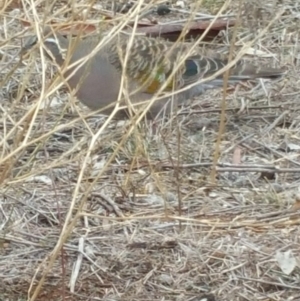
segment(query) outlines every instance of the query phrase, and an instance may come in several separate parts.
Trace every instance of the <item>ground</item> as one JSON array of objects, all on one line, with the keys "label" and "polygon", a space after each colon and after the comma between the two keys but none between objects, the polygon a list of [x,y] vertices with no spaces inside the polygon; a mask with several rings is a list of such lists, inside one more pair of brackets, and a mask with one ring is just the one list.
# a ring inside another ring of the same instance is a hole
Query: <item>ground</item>
[{"label": "ground", "polygon": [[[25,33],[21,20],[33,21],[46,15],[47,22],[66,22],[70,16],[67,5],[57,1],[52,14],[47,13],[44,2],[36,5],[32,11],[33,2],[21,4],[17,1],[11,2],[1,13],[1,108],[0,257],[0,300],[24,300],[33,296],[38,300],[200,300],[206,294],[219,301],[288,300],[300,300],[299,259],[299,191],[300,172],[299,149],[300,145],[298,36],[300,1],[273,1],[232,2],[228,1],[223,14],[236,17],[240,25],[221,34],[217,43],[209,46],[214,51],[227,51],[236,29],[235,55],[248,43],[256,39],[252,47],[248,48],[244,58],[255,63],[285,68],[288,72],[281,80],[248,82],[228,89],[226,96],[225,127],[219,143],[218,141],[223,89],[216,89],[208,92],[193,101],[178,117],[153,123],[143,121],[137,126],[131,126],[130,122],[111,122],[103,127],[105,117],[94,114],[78,103],[74,104],[64,90],[51,87],[53,67],[48,62],[45,80],[39,55],[25,59],[18,65],[18,52]],[[203,1],[197,12],[215,15],[226,1]],[[186,18],[185,13],[173,11],[170,15],[154,18],[167,22],[171,19]],[[212,174],[216,149],[220,149],[216,174]],[[95,10],[88,20],[100,20],[100,10]],[[46,95],[52,88],[50,105],[45,105]],[[191,11],[188,1],[183,1],[184,6],[181,10]],[[277,20],[264,32],[265,28],[276,16]],[[74,7],[79,9],[83,3],[77,2]],[[35,103],[41,103],[39,109],[35,110]],[[106,3],[97,1],[98,8]]]}]

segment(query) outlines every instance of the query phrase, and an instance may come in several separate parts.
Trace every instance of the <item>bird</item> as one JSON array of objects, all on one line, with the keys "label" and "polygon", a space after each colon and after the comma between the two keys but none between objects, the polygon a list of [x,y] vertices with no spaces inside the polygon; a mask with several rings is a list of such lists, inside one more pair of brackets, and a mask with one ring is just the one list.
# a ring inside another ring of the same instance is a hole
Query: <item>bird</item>
[{"label": "bird", "polygon": [[[179,93],[174,97],[176,105],[183,103],[187,100],[204,93],[206,90],[223,86],[223,74],[217,76],[207,82],[200,81],[213,75],[228,64],[228,60],[212,56],[207,56],[195,51],[186,55],[192,46],[182,42],[177,44],[161,39],[138,35],[131,39],[129,35],[123,33],[119,33],[103,46],[95,55],[90,58],[78,68],[75,63],[88,56],[105,36],[104,34],[99,34],[83,39],[77,37],[73,39],[56,32],[52,27],[48,26],[43,29],[43,48],[46,56],[61,68],[68,64],[68,69],[61,73],[71,89],[75,89],[77,98],[91,110],[103,109],[102,114],[110,114],[113,110],[118,97],[123,73],[125,76],[129,98],[133,104],[147,101],[165,85],[163,93],[181,89],[193,84],[193,86]],[[258,67],[244,60],[240,60],[229,71],[229,84],[235,84],[245,80],[249,80],[261,78],[274,79],[282,77],[286,71],[281,68],[275,68],[262,66]],[[154,118],[164,112],[170,114],[172,107],[169,97],[164,97],[154,102],[147,113],[147,118]],[[37,35],[32,35],[25,43],[21,50],[22,54],[26,53],[40,42]],[[128,109],[117,111],[115,118],[123,119],[128,117]],[[129,50],[127,63],[124,68],[124,61],[129,45],[131,46]],[[122,104],[126,104],[124,95]]]}]

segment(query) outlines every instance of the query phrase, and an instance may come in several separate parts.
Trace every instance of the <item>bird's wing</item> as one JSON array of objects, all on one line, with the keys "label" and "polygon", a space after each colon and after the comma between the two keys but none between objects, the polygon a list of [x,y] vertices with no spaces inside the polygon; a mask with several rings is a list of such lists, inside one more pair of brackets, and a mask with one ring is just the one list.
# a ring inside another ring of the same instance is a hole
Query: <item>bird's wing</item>
[{"label": "bird's wing", "polygon": [[[183,59],[189,49],[188,45],[182,43],[176,44],[158,39],[144,37],[140,36],[133,39],[129,52],[126,68],[126,76],[131,80],[137,81],[142,86],[144,91],[148,93],[155,93],[167,80],[167,85],[165,90],[171,90],[175,88],[180,88],[199,81],[203,79],[211,76],[227,65],[228,61],[215,57],[214,58],[192,53],[191,55]],[[276,78],[283,75],[284,71],[281,69],[265,67],[257,67],[242,60],[230,69],[229,78],[229,82],[238,82],[244,80],[258,78]],[[117,43],[114,41],[109,48],[109,57],[111,62],[118,70],[122,71],[124,58],[129,43],[127,38],[120,38]],[[224,75],[220,75],[209,83],[213,85],[219,85],[222,81]],[[176,67],[178,68],[174,76],[170,77]]]}]

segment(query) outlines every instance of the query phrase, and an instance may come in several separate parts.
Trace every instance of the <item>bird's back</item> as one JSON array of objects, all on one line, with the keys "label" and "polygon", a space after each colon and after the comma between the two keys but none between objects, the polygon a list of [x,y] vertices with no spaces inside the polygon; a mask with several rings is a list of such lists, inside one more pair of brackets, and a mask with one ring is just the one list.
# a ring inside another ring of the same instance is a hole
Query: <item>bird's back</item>
[{"label": "bird's back", "polygon": [[[137,81],[142,86],[144,91],[148,93],[154,93],[169,79],[166,90],[183,87],[200,81],[213,75],[228,64],[228,60],[218,58],[217,55],[209,57],[201,54],[199,48],[191,52],[191,46],[180,42],[176,44],[159,39],[150,38],[143,36],[136,36],[131,42],[129,36],[122,36],[117,38],[107,45],[106,50],[110,63],[121,73],[127,48],[129,52],[126,67],[126,74],[129,79]],[[274,79],[282,76],[286,71],[282,69],[263,66],[256,66],[244,60],[240,60],[230,69],[229,76],[229,83],[235,83],[244,80],[259,78],[265,78]],[[207,87],[222,86],[223,78],[223,73],[206,84]],[[170,80],[169,77],[176,69],[175,75]],[[131,47],[127,46],[132,42]]]}]

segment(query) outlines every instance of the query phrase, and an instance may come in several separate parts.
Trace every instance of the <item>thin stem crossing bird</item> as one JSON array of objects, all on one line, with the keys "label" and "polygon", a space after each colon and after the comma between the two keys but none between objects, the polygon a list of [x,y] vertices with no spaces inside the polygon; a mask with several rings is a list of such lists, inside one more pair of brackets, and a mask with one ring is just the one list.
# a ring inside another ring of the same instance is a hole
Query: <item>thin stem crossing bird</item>
[{"label": "thin stem crossing bird", "polygon": [[[127,88],[131,102],[135,103],[148,100],[167,82],[164,92],[181,89],[194,83],[193,86],[175,96],[176,103],[181,102],[201,94],[208,89],[223,86],[223,73],[208,82],[202,82],[205,78],[210,77],[227,65],[228,61],[217,58],[204,56],[198,53],[193,53],[183,60],[189,50],[189,45],[182,43],[176,44],[160,39],[151,38],[143,36],[137,36],[133,38],[125,70],[123,65],[130,37],[120,33],[108,43],[104,45],[98,52],[79,67],[75,63],[89,55],[101,40],[103,36],[92,37],[80,40],[77,38],[73,41],[56,32],[50,27],[46,27],[43,33],[43,47],[46,55],[54,61],[60,67],[67,65],[70,66],[63,73],[70,88],[75,89],[77,98],[90,109],[95,110],[106,108],[102,113],[107,114],[112,112],[114,106],[106,107],[117,102],[121,83],[122,71],[125,71],[125,78],[128,83]],[[245,80],[260,78],[275,79],[280,77],[286,72],[282,69],[267,67],[257,67],[242,60],[230,69],[229,78],[229,84],[236,83]],[[166,97],[155,102],[150,109],[148,116],[154,117],[163,109],[170,111],[171,105],[167,104],[170,97]],[[32,36],[26,43],[21,52],[26,52],[39,42],[37,36]],[[123,119],[126,115],[125,111],[121,111],[117,117]],[[178,67],[174,75],[173,70]]]}]

